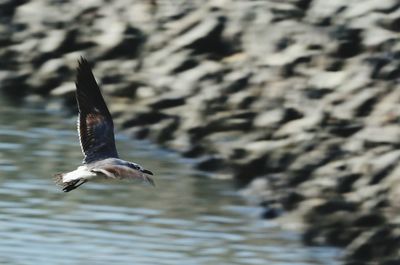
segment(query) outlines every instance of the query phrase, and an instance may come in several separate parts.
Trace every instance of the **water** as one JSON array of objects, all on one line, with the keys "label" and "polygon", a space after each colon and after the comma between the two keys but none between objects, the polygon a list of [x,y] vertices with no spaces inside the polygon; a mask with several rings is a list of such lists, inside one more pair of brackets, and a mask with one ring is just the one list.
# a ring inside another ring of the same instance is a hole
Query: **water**
[{"label": "water", "polygon": [[270,222],[259,219],[259,209],[248,205],[236,194],[229,181],[209,179],[191,168],[190,163],[169,152],[160,150],[148,143],[133,141],[122,134],[117,135],[117,144],[121,155],[126,159],[138,162],[155,173],[156,188],[122,182],[106,181],[86,184],[70,193],[63,193],[52,182],[52,174],[74,169],[81,161],[82,157],[77,140],[74,118],[69,118],[59,112],[46,110],[40,107],[12,106],[4,97],[0,98],[0,264],[49,264],[53,265],[102,264],[136,264],[195,265],[266,264],[274,265],[293,264],[299,265],[314,264],[338,264],[337,250],[328,248],[313,248],[302,246],[296,233],[281,230]]}]

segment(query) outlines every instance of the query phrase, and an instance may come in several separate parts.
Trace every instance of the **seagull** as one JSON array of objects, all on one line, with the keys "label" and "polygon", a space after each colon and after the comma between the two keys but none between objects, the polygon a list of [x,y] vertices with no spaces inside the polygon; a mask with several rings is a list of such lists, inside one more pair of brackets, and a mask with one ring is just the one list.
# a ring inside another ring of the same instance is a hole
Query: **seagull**
[{"label": "seagull", "polygon": [[78,61],[76,83],[76,92],[75,94],[79,111],[77,125],[80,144],[81,149],[84,156],[83,165],[79,166],[76,170],[66,173],[59,173],[54,176],[55,183],[60,186],[64,192],[68,192],[77,188],[88,181],[96,178],[125,179],[139,180],[149,184],[155,186],[153,179],[149,176],[154,174],[138,164],[120,159],[115,145],[114,129],[112,117],[101,94],[100,89],[95,79],[88,61],[82,57]]}]

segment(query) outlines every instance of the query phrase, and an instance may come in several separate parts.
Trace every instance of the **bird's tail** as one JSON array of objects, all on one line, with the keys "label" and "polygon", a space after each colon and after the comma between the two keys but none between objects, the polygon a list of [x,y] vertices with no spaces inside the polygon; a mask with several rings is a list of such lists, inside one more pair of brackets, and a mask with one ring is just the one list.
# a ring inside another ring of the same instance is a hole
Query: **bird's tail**
[{"label": "bird's tail", "polygon": [[86,182],[87,182],[87,180],[82,178],[75,179],[67,182],[64,182],[63,179],[64,173],[59,173],[55,175],[54,176],[54,180],[56,184],[57,185],[61,187],[64,192],[68,192],[77,188]]},{"label": "bird's tail", "polygon": [[61,173],[57,173],[59,174],[55,174],[53,178],[56,185],[63,187],[62,186],[66,183],[63,183],[63,175],[65,174]]}]

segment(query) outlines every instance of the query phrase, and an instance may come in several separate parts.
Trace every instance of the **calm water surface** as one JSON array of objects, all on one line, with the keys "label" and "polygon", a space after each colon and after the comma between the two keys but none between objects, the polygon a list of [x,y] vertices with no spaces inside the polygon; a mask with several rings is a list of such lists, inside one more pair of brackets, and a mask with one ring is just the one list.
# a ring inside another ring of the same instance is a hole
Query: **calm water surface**
[{"label": "calm water surface", "polygon": [[160,150],[148,143],[133,141],[122,134],[117,134],[117,144],[121,155],[128,160],[135,161],[156,173],[156,188],[122,182],[106,182],[88,183],[73,192],[63,194],[52,182],[53,173],[71,170],[78,166],[82,159],[76,133],[74,118],[68,118],[61,113],[37,107],[13,106],[0,95],[0,264],[63,264],[67,265],[88,264],[186,264],[230,265],[235,264],[266,264],[273,265],[338,264],[337,250],[328,248],[310,248],[301,245],[298,234],[281,230],[267,221],[259,219],[259,209],[246,204],[235,192],[229,181],[211,180],[192,169],[189,161],[180,158],[172,153]]}]

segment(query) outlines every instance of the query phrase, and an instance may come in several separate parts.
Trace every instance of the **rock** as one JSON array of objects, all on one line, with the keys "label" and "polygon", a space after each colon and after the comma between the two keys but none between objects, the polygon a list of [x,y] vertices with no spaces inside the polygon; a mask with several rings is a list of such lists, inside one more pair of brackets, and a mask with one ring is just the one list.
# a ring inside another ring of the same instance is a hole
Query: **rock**
[{"label": "rock", "polygon": [[293,120],[300,119],[304,117],[304,114],[299,110],[295,108],[291,107],[286,107],[284,110],[284,114],[283,116],[282,123],[285,123]]},{"label": "rock", "polygon": [[[379,3],[378,3],[374,1],[368,1],[367,5],[363,9],[369,12],[372,11],[380,12],[385,13],[390,13],[398,9],[398,1],[394,0],[390,0]],[[354,4],[353,9],[355,9],[358,7],[355,5]]]},{"label": "rock", "polygon": [[177,74],[189,70],[198,66],[200,62],[190,56],[190,50],[180,50],[175,52],[167,47],[163,47],[161,50],[157,51],[153,54],[149,55],[149,57],[145,59],[144,64],[155,72],[162,75]]},{"label": "rock", "polygon": [[[265,176],[262,178],[257,178],[249,182],[248,185],[240,190],[240,194],[243,196],[251,197],[264,198],[263,203],[262,201],[261,206],[265,207],[271,205],[271,202],[276,204],[276,200],[272,199],[273,195],[269,188],[270,188],[272,184],[271,179],[273,179],[273,176],[269,175],[270,176]],[[268,202],[265,201],[268,200]]]},{"label": "rock", "polygon": [[370,184],[375,184],[379,183],[383,179],[395,168],[400,160],[400,153],[399,149],[394,151],[388,152],[389,153],[380,154],[377,158],[370,162],[368,169],[369,170],[372,177],[370,181]]},{"label": "rock", "polygon": [[306,19],[308,21],[317,25],[325,26],[330,24],[334,22],[330,21],[333,19],[332,14],[336,14],[342,9],[346,8],[346,3],[348,3],[344,0],[337,1],[333,2],[328,2],[321,0],[317,0],[313,1],[308,12],[310,12],[309,13]]},{"label": "rock", "polygon": [[[386,194],[390,205],[396,209],[398,208],[400,204],[399,205],[400,192],[399,179],[400,165],[398,165],[389,173],[390,174],[386,177],[385,182],[388,188],[389,187],[386,191],[385,196]],[[396,223],[398,223],[397,220]]]},{"label": "rock", "polygon": [[400,264],[400,259],[389,259],[385,261],[381,264],[384,265],[396,265]]},{"label": "rock", "polygon": [[340,140],[331,139],[330,141],[323,142],[314,148],[310,150],[306,150],[309,152],[304,153],[295,160],[289,167],[290,170],[308,172],[309,175],[313,170],[318,168],[332,160],[333,160],[343,154],[343,152],[340,147]]},{"label": "rock", "polygon": [[14,1],[4,1],[0,2],[0,16],[3,18],[11,18],[14,14],[17,8],[22,5],[29,1],[25,0],[16,0]]},{"label": "rock", "polygon": [[269,65],[276,66],[285,66],[284,72],[284,76],[289,76],[293,74],[295,67],[302,63],[310,61],[311,57],[315,52],[307,50],[305,46],[301,44],[295,43],[297,44],[292,45],[288,48],[284,50],[279,53],[273,54],[268,58],[266,58],[265,63]]},{"label": "rock", "polygon": [[381,228],[373,229],[363,233],[350,244],[346,249],[348,253],[350,259],[362,261],[369,261],[373,260],[377,257],[381,257],[390,258],[389,253],[393,253],[393,251],[399,247],[398,232],[394,230],[390,227],[383,227]]},{"label": "rock", "polygon": [[340,85],[345,82],[345,81],[348,77],[348,73],[345,71],[338,71],[336,72],[323,72],[319,73],[311,78],[309,81],[309,85],[314,88],[321,89],[326,89],[331,90],[335,89]]},{"label": "rock", "polygon": [[377,102],[379,97],[381,94],[381,90],[375,89],[369,88],[371,89],[365,89],[356,94],[351,96],[343,104],[339,104],[334,111],[334,117],[341,119],[350,119],[353,117],[361,116],[362,117],[368,116],[371,111],[373,111],[374,106]]},{"label": "rock", "polygon": [[297,119],[289,122],[284,125],[278,129],[275,133],[275,137],[286,137],[297,133],[303,131],[309,131],[316,127],[324,120],[325,116],[322,112],[316,112],[312,115],[308,115],[305,117],[301,119]]},{"label": "rock", "polygon": [[264,174],[264,172],[267,172],[268,166],[268,156],[269,155],[265,154],[262,156],[258,157],[244,161],[240,163],[236,163],[234,166],[234,178],[238,183],[241,187],[242,186],[249,184],[251,180],[255,178],[256,176],[260,176]]},{"label": "rock", "polygon": [[348,202],[340,199],[336,199],[336,200],[327,201],[327,202],[323,204],[318,206],[314,209],[315,213],[322,215],[325,214],[330,214],[339,211],[353,212],[357,209],[357,205],[354,203]]},{"label": "rock", "polygon": [[339,26],[332,32],[332,36],[339,39],[339,41],[332,55],[339,58],[349,58],[359,54],[362,50],[361,40],[362,41],[361,35],[361,31],[358,29],[351,29]]},{"label": "rock", "polygon": [[[183,72],[176,76],[169,86],[170,86],[173,91],[179,91],[183,95],[190,95],[194,93],[198,88],[200,82],[207,79],[214,78],[219,78],[222,74],[223,69],[221,64],[216,62],[210,61],[203,61],[197,66],[193,68]],[[210,93],[206,94],[205,95],[210,97],[214,94],[210,94],[213,92],[210,87]],[[199,96],[204,97],[204,95],[199,95]],[[206,90],[206,88],[203,89]]]},{"label": "rock", "polygon": [[74,97],[75,95],[75,84],[71,82],[67,83],[64,83],[59,86],[51,91],[50,94],[50,95],[58,97]]},{"label": "rock", "polygon": [[134,98],[135,98],[137,88],[139,87],[139,84],[128,82],[124,83],[114,84],[108,84],[102,85],[102,89],[108,94],[115,97]]},{"label": "rock", "polygon": [[278,208],[270,207],[266,208],[265,208],[262,213],[261,216],[263,219],[273,219],[279,217],[281,214],[282,216],[282,210]]},{"label": "rock", "polygon": [[359,217],[355,220],[354,225],[354,226],[363,227],[374,227],[379,226],[385,223],[385,218],[383,215],[376,213],[372,213],[370,214],[366,214]]},{"label": "rock", "polygon": [[163,120],[152,126],[151,129],[153,131],[157,131],[156,136],[153,137],[157,143],[162,144],[174,138],[174,135],[178,128],[180,124],[180,119],[177,117],[171,117],[173,118]]},{"label": "rock", "polygon": [[196,168],[206,171],[217,171],[226,168],[227,164],[226,163],[222,158],[218,157],[208,157],[203,159],[196,165]]},{"label": "rock", "polygon": [[384,66],[380,69],[379,68],[379,73],[377,73],[376,78],[379,78],[385,80],[397,80],[400,75],[400,65],[397,63],[391,63]]},{"label": "rock", "polygon": [[0,26],[0,35],[1,33],[0,40],[0,46],[1,48],[6,47],[12,44],[11,33],[6,27],[4,27]]},{"label": "rock", "polygon": [[341,176],[338,180],[337,188],[338,192],[342,193],[346,193],[351,191],[353,187],[354,182],[355,182],[363,176],[360,174],[354,173],[352,174],[347,174],[343,176]]},{"label": "rock", "polygon": [[380,26],[388,30],[396,32],[400,32],[400,13],[398,10],[397,12],[393,12],[393,13],[387,16],[386,16],[381,20],[378,23]]},{"label": "rock", "polygon": [[191,29],[190,29],[184,34],[173,41],[173,45],[177,50],[182,49],[192,49],[195,53],[212,52],[223,53],[227,52],[225,46],[222,42],[221,35],[225,25],[226,17],[216,14],[213,16],[209,17]]},{"label": "rock", "polygon": [[292,210],[296,208],[301,201],[305,199],[305,197],[299,193],[294,191],[292,191],[287,194],[283,196],[282,200],[282,204],[285,210]]},{"label": "rock", "polygon": [[368,264],[364,262],[354,261],[350,261],[343,264],[346,265],[366,265]]},{"label": "rock", "polygon": [[252,75],[252,74],[246,71],[234,71],[224,77],[225,85],[224,91],[226,91],[226,93],[234,93],[244,89],[247,88],[250,79]]},{"label": "rock", "polygon": [[185,104],[185,98],[183,97],[179,97],[167,97],[155,100],[154,102],[150,104],[151,107],[158,110],[180,106]]},{"label": "rock", "polygon": [[288,19],[297,19],[301,18],[304,14],[302,10],[297,7],[297,6],[289,4],[281,3],[272,8],[271,9],[272,14],[274,15],[273,22],[277,22]]},{"label": "rock", "polygon": [[282,109],[276,109],[269,111],[261,112],[255,117],[253,125],[258,128],[277,128],[280,123],[282,122],[284,114],[284,110]]},{"label": "rock", "polygon": [[4,72],[0,72],[0,83],[1,81],[0,91],[16,99],[22,99],[28,92],[30,88],[27,82],[29,75],[28,73],[18,73],[7,71],[2,71]]},{"label": "rock", "polygon": [[396,33],[391,32],[377,27],[373,27],[366,30],[364,34],[365,34],[362,44],[367,48],[374,48],[378,47],[384,43],[397,38]]},{"label": "rock", "polygon": [[59,86],[62,82],[64,76],[70,76],[71,74],[70,69],[64,64],[63,60],[59,59],[52,59],[43,64],[36,73],[27,80],[28,85],[32,87],[35,92],[42,95],[48,94],[51,90]]},{"label": "rock", "polygon": [[122,122],[122,128],[127,128],[131,127],[140,126],[158,123],[159,122],[164,119],[165,119],[170,116],[160,112],[155,111],[153,112],[135,113],[133,118],[128,119]]},{"label": "rock", "polygon": [[[42,39],[40,44],[38,48],[39,52],[44,53],[55,53],[58,51],[60,52],[67,47],[63,46],[66,44],[70,44],[69,41],[65,41],[67,40],[67,35],[66,31],[57,29],[58,30],[53,30],[46,32],[46,36]],[[68,37],[71,38],[70,34]]]},{"label": "rock", "polygon": [[[324,205],[329,207],[322,212],[311,211],[306,217],[313,225],[309,226],[302,239],[308,244],[313,245],[327,244],[326,243],[337,246],[345,246],[352,242],[360,233],[361,229],[346,229],[352,222],[354,218],[354,214],[349,214],[348,210],[353,211],[351,205],[335,202],[328,202],[323,204]],[[331,207],[335,208],[338,206],[340,210],[331,212]]]},{"label": "rock", "polygon": [[201,156],[206,152],[206,148],[201,145],[197,144],[199,145],[194,145],[192,146],[187,150],[182,153],[183,156],[189,158],[195,158]]},{"label": "rock", "polygon": [[389,126],[381,127],[369,127],[365,128],[354,135],[355,138],[363,141],[367,145],[377,146],[375,145],[385,144],[398,145],[400,140],[400,129],[398,126],[394,125],[387,125]]},{"label": "rock", "polygon": [[192,128],[188,131],[193,139],[198,139],[215,132],[238,131],[246,131],[250,130],[252,123],[251,117],[253,117],[255,113],[242,113],[234,115],[236,114],[221,115],[214,117],[204,125]]},{"label": "rock", "polygon": [[331,118],[333,119],[328,119],[325,126],[328,132],[336,136],[342,137],[346,138],[352,135],[362,129],[363,125],[354,121],[342,119],[337,119]]},{"label": "rock", "polygon": [[140,48],[145,40],[145,37],[142,32],[138,29],[122,23],[120,21],[112,19],[105,19],[98,22],[100,24],[96,26],[104,32],[95,38],[94,40],[99,46],[101,50],[100,60],[114,59],[120,57],[124,57],[135,58],[138,54]]}]

